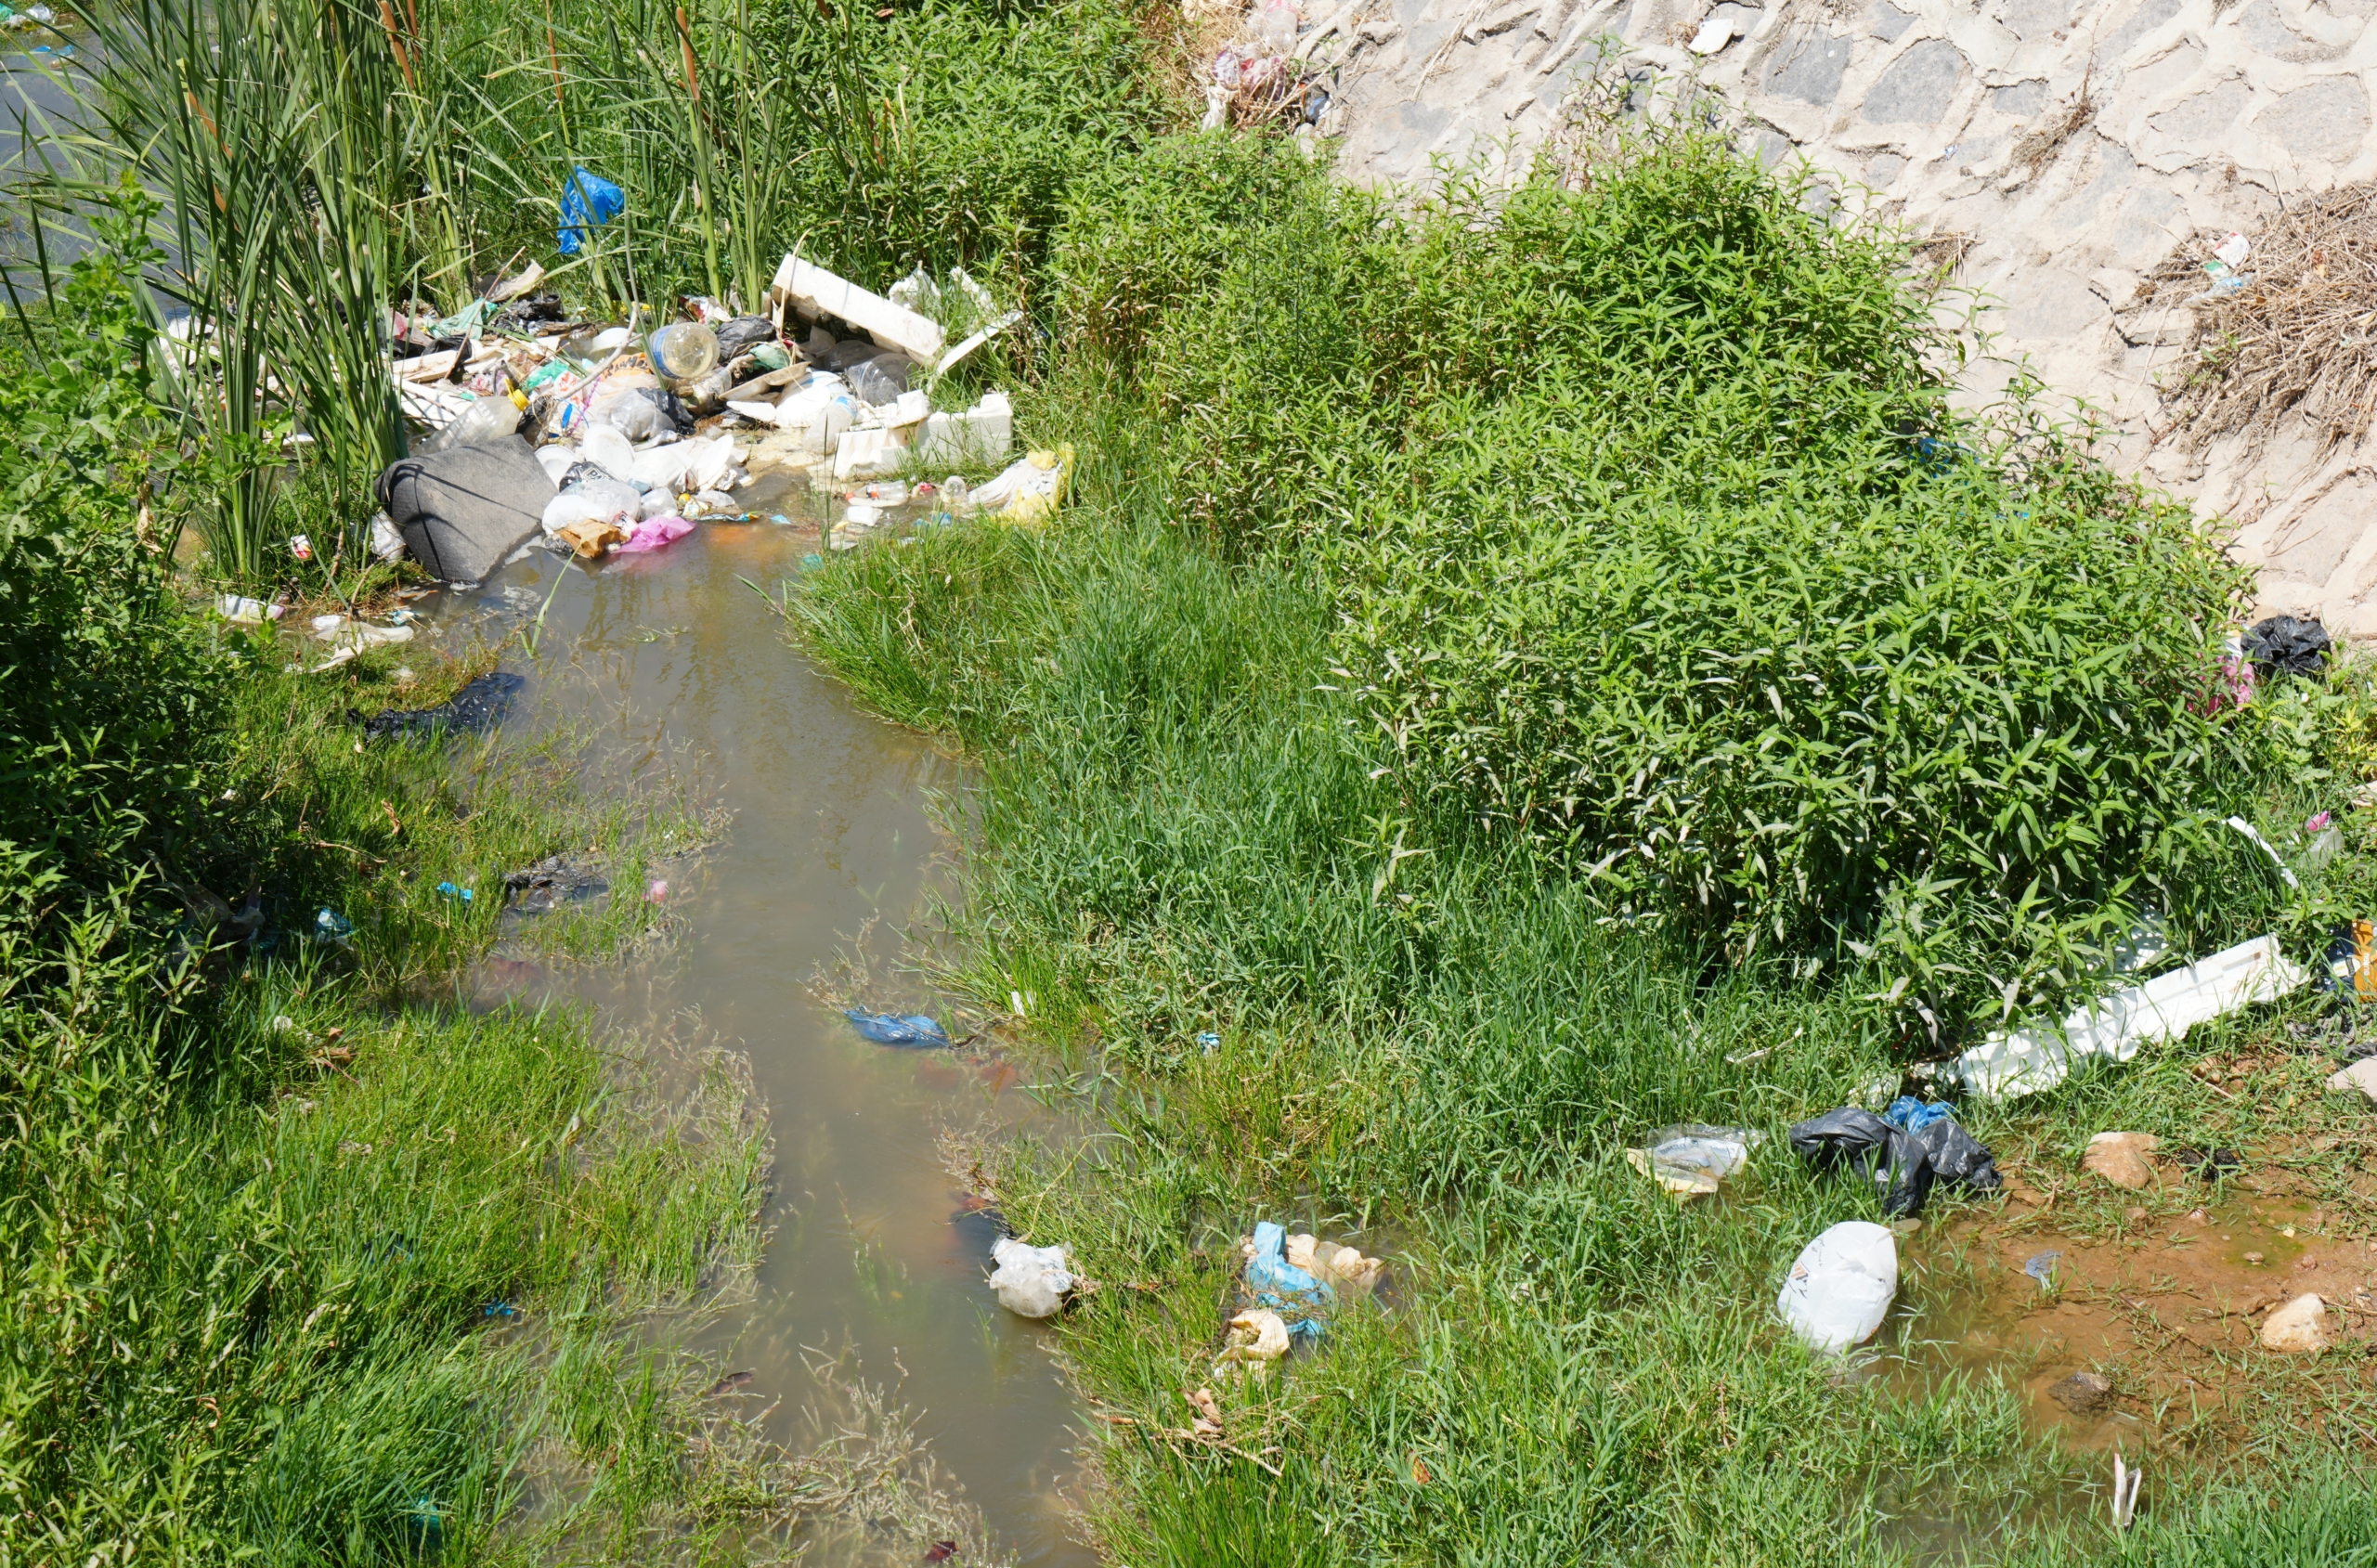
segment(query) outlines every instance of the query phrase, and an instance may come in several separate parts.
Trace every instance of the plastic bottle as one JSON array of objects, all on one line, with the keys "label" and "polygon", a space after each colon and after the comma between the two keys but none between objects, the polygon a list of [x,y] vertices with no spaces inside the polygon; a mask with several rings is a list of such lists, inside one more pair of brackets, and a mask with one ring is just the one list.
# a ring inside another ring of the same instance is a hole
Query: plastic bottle
[{"label": "plastic bottle", "polygon": [[698,323],[682,322],[669,324],[652,333],[646,345],[655,369],[667,380],[681,382],[696,380],[710,371],[719,363],[719,341],[711,328]]},{"label": "plastic bottle", "polygon": [[1275,0],[1263,10],[1257,28],[1257,35],[1268,53],[1275,56],[1286,55],[1293,48],[1299,29],[1299,18],[1293,6]]},{"label": "plastic bottle", "polygon": [[441,433],[436,447],[441,449],[496,442],[510,436],[518,429],[522,410],[506,395],[490,395],[478,398]]}]

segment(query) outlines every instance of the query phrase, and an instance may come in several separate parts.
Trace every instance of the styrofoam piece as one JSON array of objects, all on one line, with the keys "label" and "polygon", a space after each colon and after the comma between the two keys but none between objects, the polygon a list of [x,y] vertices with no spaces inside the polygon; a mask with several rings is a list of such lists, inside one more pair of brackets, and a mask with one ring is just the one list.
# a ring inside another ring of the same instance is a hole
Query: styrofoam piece
[{"label": "styrofoam piece", "polygon": [[1777,1298],[1777,1310],[1799,1339],[1815,1350],[1838,1353],[1863,1342],[1878,1329],[1894,1298],[1899,1274],[1894,1235],[1886,1225],[1851,1220],[1835,1225],[1812,1240],[1799,1254]]},{"label": "styrofoam piece", "polygon": [[2250,1004],[2276,1000],[2306,983],[2307,972],[2285,958],[2275,935],[2264,935],[2074,1011],[2061,1025],[1993,1033],[1949,1066],[1968,1092],[1993,1099],[2041,1092],[2061,1082],[2078,1062],[2093,1057],[2125,1063],[2147,1043],[2182,1039],[2190,1028]]},{"label": "styrofoam piece", "polygon": [[833,473],[837,481],[893,471],[906,455],[909,447],[899,437],[900,433],[881,427],[844,430],[838,438]]},{"label": "styrofoam piece", "polygon": [[936,470],[1004,464],[1013,447],[1012,408],[1006,393],[991,392],[972,408],[962,412],[936,412],[928,419],[916,446],[920,465]]},{"label": "styrofoam piece", "polygon": [[939,361],[943,346],[943,332],[936,323],[788,253],[774,274],[772,292],[822,314],[834,316],[864,330],[879,343],[898,348],[928,365]]}]

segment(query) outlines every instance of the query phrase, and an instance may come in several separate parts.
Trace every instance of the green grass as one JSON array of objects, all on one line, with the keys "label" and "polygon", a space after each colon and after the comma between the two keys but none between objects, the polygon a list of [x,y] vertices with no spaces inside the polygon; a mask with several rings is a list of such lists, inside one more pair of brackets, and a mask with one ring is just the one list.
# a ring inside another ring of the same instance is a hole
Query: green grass
[{"label": "green grass", "polygon": [[[2253,1354],[2199,1415],[2169,1419],[2138,1529],[2118,1542],[2103,1520],[2110,1461],[2031,1431],[2019,1390],[1922,1348],[1974,1295],[1973,1263],[1938,1234],[1977,1208],[1938,1198],[1881,1343],[1929,1369],[1901,1379],[1840,1374],[1794,1345],[1771,1307],[1792,1254],[1829,1222],[1879,1216],[1875,1197],[1802,1170],[1780,1134],[1932,1049],[1894,1005],[1892,965],[1786,928],[1753,950],[1615,895],[1539,838],[1467,827],[1427,797],[1455,744],[1435,734],[1407,756],[1380,719],[1363,617],[1389,598],[1410,605],[1403,669],[1484,660],[1494,553],[1558,675],[1621,624],[1528,519],[1641,535],[1624,507],[1524,499],[1525,469],[1602,434],[1649,475],[1697,460],[1665,404],[1626,395],[1640,323],[1516,335],[1509,383],[1465,384],[1460,368],[1510,292],[1557,288],[1514,255],[1548,191],[1513,198],[1506,223],[1390,224],[1358,200],[1276,176],[1259,150],[1214,141],[1162,153],[1194,174],[1150,184],[1110,229],[1085,215],[1056,251],[1087,345],[1024,402],[1029,438],[1082,446],[1078,504],[1044,532],[968,525],[840,558],[784,590],[798,640],[890,719],[951,735],[981,767],[951,823],[966,835],[965,888],[929,959],[945,982],[995,1011],[1028,997],[1022,1050],[1106,1126],[1086,1150],[1018,1140],[981,1153],[1006,1217],[1025,1237],[1071,1244],[1104,1289],[1064,1321],[1063,1351],[1107,1421],[1095,1521],[1116,1561],[1171,1563],[2365,1561],[2377,1527],[2352,1492],[2376,1413],[2352,1352],[2306,1367]],[[2319,1004],[2307,995],[2029,1101],[1964,1108],[1968,1126],[2033,1177],[2072,1185],[2087,1136],[2111,1126],[2243,1148],[2365,1128],[2367,1112],[2319,1094],[2319,1058],[2289,1056],[2241,1100],[2214,1095],[2187,1069],[2202,1056],[2267,1046]],[[2184,529],[2051,440],[1999,445],[1951,425],[1994,466],[1929,512],[1923,481],[1864,473],[1917,514],[1872,520],[1876,550],[1897,530],[1991,531],[1966,495],[2086,497],[2070,532],[2155,541],[2129,576],[2087,579],[2131,621],[2061,633],[2072,666],[2158,646],[2190,671],[2208,634],[2154,617],[2172,603],[2224,615],[2229,584]],[[1317,1354],[1266,1389],[1225,1387],[1212,1370],[1239,1240],[1260,1217],[1360,1238],[1396,1265],[1388,1300],[1342,1314]],[[2323,689],[2269,692],[2208,742],[2237,748],[2196,781],[2281,823],[2358,778],[2373,672],[2356,665]],[[1776,432],[1689,520],[1716,549],[1780,540],[1835,560],[1776,517],[1839,500],[1831,465],[1862,438],[1817,420]],[[2372,873],[2369,826],[2350,822],[2351,854],[2294,900],[2247,875],[2168,883],[2207,908],[2198,940],[2251,921],[2307,959]],[[1725,1202],[1678,1210],[1623,1163],[1623,1149],[1680,1119],[1743,1123],[1769,1140]],[[1953,640],[1933,647],[1941,729],[1970,723],[1972,769],[2007,769],[2012,738],[1991,736],[1994,655]],[[1879,243],[1795,261],[1816,328],[1890,286]],[[1685,581],[1649,580],[1635,621],[1672,611],[1720,656],[1769,633]],[[1362,357],[1428,289],[1478,305],[1484,327]],[[2283,1157],[2339,1214],[2359,1214],[2360,1154],[2353,1144]],[[1853,361],[1814,378],[1848,422],[1901,411]],[[2130,1196],[2077,1191],[2054,1223],[2077,1234],[2124,1235]],[[1687,371],[1756,382],[1769,353],[1753,339],[1739,356],[1678,351]],[[1994,893],[1937,912],[1951,940],[1991,941]],[[1182,1436],[1201,1383],[1222,1393],[1227,1450]],[[1674,691],[1675,669],[1651,659],[1628,674],[1646,708]],[[1444,474],[1464,463],[1497,476],[1496,496]],[[1776,386],[1799,375],[1785,320]],[[1533,695],[1510,694],[1504,715],[1546,719]],[[1194,287],[1206,255],[1227,257],[1217,286]],[[1454,442],[1444,430],[1474,413],[1487,435]],[[2197,734],[2178,701],[2155,722]],[[2086,769],[2132,742],[2096,738]],[[2137,871],[2115,852],[2091,876]]]}]

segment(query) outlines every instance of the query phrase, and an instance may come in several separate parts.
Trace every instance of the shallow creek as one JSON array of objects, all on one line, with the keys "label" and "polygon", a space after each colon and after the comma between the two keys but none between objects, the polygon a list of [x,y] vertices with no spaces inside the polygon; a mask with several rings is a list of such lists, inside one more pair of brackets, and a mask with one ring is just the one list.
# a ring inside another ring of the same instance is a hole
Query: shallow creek
[{"label": "shallow creek", "polygon": [[[617,558],[594,573],[537,550],[474,590],[422,602],[449,650],[477,630],[492,641],[544,613],[533,662],[513,641],[504,664],[531,677],[514,728],[563,721],[591,732],[596,771],[654,788],[690,767],[727,820],[713,847],[663,872],[675,935],[624,965],[570,969],[496,957],[478,979],[480,1005],[545,997],[592,1004],[601,1026],[682,1037],[692,1017],[714,1043],[748,1054],[775,1141],[771,1239],[752,1305],[733,1325],[731,1367],[755,1374],[748,1393],[777,1402],[770,1434],[795,1443],[812,1380],[803,1348],[844,1354],[846,1367],[915,1409],[944,1478],[960,1484],[999,1548],[1032,1564],[1094,1563],[1064,1527],[1078,1411],[1038,1328],[997,1310],[983,1284],[992,1228],[968,1213],[936,1147],[941,1129],[1041,1115],[1007,1070],[955,1054],[870,1045],[809,988],[820,970],[863,950],[876,978],[864,1000],[911,1012],[932,1002],[896,965],[899,927],[916,917],[946,873],[925,797],[960,783],[959,770],[921,738],[872,719],[786,642],[777,616],[750,584],[773,592],[818,546],[816,500],[785,494],[760,512],[790,512],[799,525],[708,525],[656,556]],[[818,1541],[823,1561],[880,1560],[855,1539]]]}]

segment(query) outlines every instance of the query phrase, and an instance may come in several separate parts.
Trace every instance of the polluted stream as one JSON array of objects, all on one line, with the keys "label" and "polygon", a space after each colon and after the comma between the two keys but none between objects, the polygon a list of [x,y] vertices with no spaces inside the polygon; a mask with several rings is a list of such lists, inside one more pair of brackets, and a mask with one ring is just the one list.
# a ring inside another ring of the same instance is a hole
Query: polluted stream
[{"label": "polluted stream", "polygon": [[[587,771],[611,788],[676,790],[689,769],[721,823],[707,849],[651,873],[668,886],[614,888],[612,896],[659,896],[669,917],[668,938],[611,965],[545,964],[499,946],[472,979],[474,1006],[576,1003],[591,1006],[598,1029],[649,1039],[699,1039],[746,1055],[774,1139],[767,1242],[752,1299],[704,1342],[733,1368],[745,1409],[770,1408],[766,1435],[798,1448],[818,1436],[802,1413],[820,1394],[819,1356],[909,1409],[939,1474],[981,1517],[995,1554],[1031,1564],[1091,1564],[1097,1557],[1069,1535],[1068,1489],[1080,1416],[1041,1327],[999,1310],[983,1281],[995,1230],[943,1164],[944,1131],[1052,1120],[994,1056],[870,1044],[813,986],[854,959],[872,978],[854,1001],[897,1012],[945,1011],[898,962],[900,932],[946,884],[928,794],[959,784],[962,771],[921,737],[870,718],[786,641],[780,617],[763,598],[819,550],[818,497],[755,493],[760,516],[792,514],[794,523],[709,524],[656,555],[617,558],[595,571],[535,548],[477,587],[421,601],[446,651],[510,638],[503,667],[527,676],[506,724],[523,732],[555,724],[588,740]],[[878,1529],[814,1530],[811,1561],[909,1562]],[[532,623],[537,657],[520,655]]]}]

